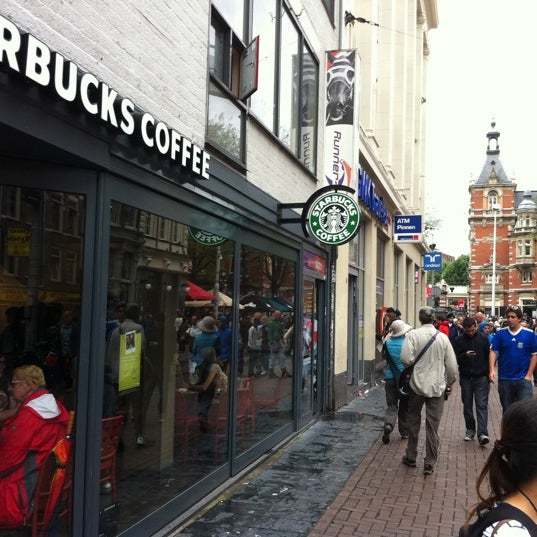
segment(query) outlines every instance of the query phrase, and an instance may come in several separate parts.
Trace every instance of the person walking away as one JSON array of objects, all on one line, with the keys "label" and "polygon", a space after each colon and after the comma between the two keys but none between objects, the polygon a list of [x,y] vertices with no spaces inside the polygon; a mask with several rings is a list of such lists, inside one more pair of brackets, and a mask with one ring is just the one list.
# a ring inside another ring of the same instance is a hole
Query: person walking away
[{"label": "person walking away", "polygon": [[[466,524],[460,530],[458,537],[537,537],[537,459],[534,455],[537,451],[537,399],[528,399],[511,405],[503,416],[501,428],[501,438],[497,440],[477,480],[477,493],[479,501],[470,511]],[[488,484],[484,493],[481,489],[487,480]],[[470,522],[474,517],[478,517],[471,525]]]},{"label": "person walking away", "polygon": [[220,353],[220,340],[218,334],[217,324],[215,320],[212,316],[205,316],[198,324],[199,333],[194,339],[192,347],[192,360],[195,365],[197,370],[203,361],[202,354],[201,355],[203,349],[209,347],[214,348],[217,356],[218,357]]},{"label": "person walking away", "polygon": [[382,440],[384,444],[390,443],[390,434],[394,430],[396,419],[398,424],[398,429],[402,439],[408,439],[406,418],[408,403],[408,399],[400,396],[398,388],[398,383],[400,375],[404,368],[400,356],[406,333],[413,328],[401,320],[394,320],[391,325],[389,333],[384,345],[385,348],[386,366],[384,370],[385,388],[385,392],[387,408],[384,423],[384,429]]},{"label": "person walking away", "polygon": [[232,346],[232,331],[228,319],[223,313],[218,316],[218,332],[217,332],[220,343],[220,360],[223,371],[228,375],[229,367],[229,363],[231,358]]},{"label": "person walking away", "polygon": [[454,341],[453,345],[459,369],[459,378],[466,430],[464,441],[472,441],[476,434],[476,422],[473,409],[475,404],[477,423],[477,433],[480,446],[489,444],[488,425],[489,371],[489,343],[486,336],[478,332],[476,320],[469,317],[463,320],[464,333]]},{"label": "person walking away", "polygon": [[451,343],[446,335],[438,332],[433,325],[434,317],[434,310],[430,307],[422,307],[419,312],[419,319],[422,326],[408,333],[405,339],[401,354],[402,363],[411,366],[422,353],[414,368],[410,382],[413,393],[409,394],[407,421],[409,439],[405,455],[402,460],[404,465],[416,467],[417,450],[422,408],[426,407],[426,451],[424,463],[424,475],[432,474],[437,461],[440,441],[438,434],[438,428],[442,416],[446,389],[452,385],[457,379],[457,362]]},{"label": "person walking away", "polygon": [[496,380],[495,366],[498,362],[498,389],[503,412],[505,412],[513,402],[533,398],[533,375],[537,362],[537,338],[532,331],[521,326],[522,316],[522,310],[517,306],[509,306],[506,311],[508,327],[498,330],[494,337],[489,357],[489,365],[490,369],[489,376],[491,383]]},{"label": "person walking away", "polygon": [[275,311],[267,321],[266,326],[267,339],[270,353],[269,376],[274,377],[280,376],[283,377],[287,376],[286,365],[286,358],[283,349],[283,342],[284,330],[282,320],[282,316],[280,311]]},{"label": "person walking away", "polygon": [[262,316],[261,312],[255,312],[252,318],[251,325],[248,331],[248,339],[247,343],[249,360],[248,369],[248,376],[251,377],[255,375],[265,375],[266,372],[261,365],[263,341],[263,332],[264,328],[261,320]]}]

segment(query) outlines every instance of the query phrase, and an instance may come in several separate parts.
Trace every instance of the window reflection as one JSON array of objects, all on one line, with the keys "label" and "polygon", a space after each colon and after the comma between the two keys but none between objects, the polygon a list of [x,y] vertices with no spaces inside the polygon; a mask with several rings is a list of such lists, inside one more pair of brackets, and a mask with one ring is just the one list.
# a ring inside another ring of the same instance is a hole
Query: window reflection
[{"label": "window reflection", "polygon": [[[114,202],[111,211],[119,225],[112,223],[110,240],[107,325],[101,461],[101,507],[112,507],[113,528],[108,530],[110,534],[119,533],[197,482],[227,460],[229,408],[228,377],[232,338],[231,325],[233,286],[233,243],[224,238],[145,211]],[[115,504],[121,505],[121,510],[113,510]]]},{"label": "window reflection", "polygon": [[295,263],[278,256],[244,246],[241,251],[240,324],[240,338],[239,377],[237,398],[238,442],[239,452],[248,449],[291,420],[292,416],[292,384],[294,345],[294,291]]},{"label": "window reflection", "polygon": [[[9,186],[0,186],[0,384],[0,531],[6,528],[21,528],[28,514],[37,510],[37,520],[45,525],[47,536],[49,526],[55,524],[55,535],[69,535],[70,502],[73,494],[71,477],[72,459],[71,441],[66,437],[73,426],[76,407],[76,384],[80,347],[80,324],[85,198],[79,195]],[[47,519],[41,515],[43,499],[53,492],[57,494],[53,518]],[[60,472],[55,460],[61,460],[67,469],[66,473]],[[60,454],[59,441],[64,451]]]},{"label": "window reflection", "polygon": [[237,159],[242,159],[241,138],[241,127],[242,117],[241,112],[214,84],[210,84],[208,118],[208,136],[210,141]]},{"label": "window reflection", "polygon": [[279,135],[280,140],[289,147],[292,152],[296,154],[297,148],[298,93],[299,82],[299,71],[298,34],[288,15],[284,12],[282,17],[281,30],[281,53],[280,76],[280,102]]},{"label": "window reflection", "polygon": [[274,117],[274,84],[276,48],[275,37],[277,7],[275,0],[253,0],[253,19],[252,37],[260,36],[259,49],[259,85],[258,90],[251,96],[251,106],[253,111],[269,130],[273,131]]}]

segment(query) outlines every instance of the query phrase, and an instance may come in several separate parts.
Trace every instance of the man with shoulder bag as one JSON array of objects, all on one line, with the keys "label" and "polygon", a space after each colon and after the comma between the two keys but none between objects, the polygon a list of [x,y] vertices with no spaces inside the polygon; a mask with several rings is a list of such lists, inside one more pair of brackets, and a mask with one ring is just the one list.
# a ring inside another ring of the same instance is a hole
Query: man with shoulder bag
[{"label": "man with shoulder bag", "polygon": [[[409,437],[406,453],[402,460],[403,464],[412,467],[416,467],[417,449],[421,420],[421,413],[424,405],[426,409],[426,451],[424,463],[424,475],[432,474],[438,457],[439,443],[438,429],[443,411],[446,390],[457,380],[457,363],[453,349],[448,337],[440,332],[433,326],[434,316],[434,310],[429,307],[422,307],[419,312],[419,319],[422,326],[408,333],[405,339],[401,354],[402,363],[412,368],[409,383],[410,388],[408,398],[407,428]],[[401,374],[401,388],[404,392],[404,380],[408,372],[408,368]]]}]

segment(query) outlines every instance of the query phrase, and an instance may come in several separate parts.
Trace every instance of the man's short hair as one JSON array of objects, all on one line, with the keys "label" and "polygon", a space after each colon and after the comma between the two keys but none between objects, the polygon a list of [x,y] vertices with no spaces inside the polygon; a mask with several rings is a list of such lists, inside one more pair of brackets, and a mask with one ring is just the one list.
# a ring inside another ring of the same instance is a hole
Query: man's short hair
[{"label": "man's short hair", "polygon": [[427,306],[423,307],[419,310],[419,320],[421,324],[429,324],[433,322],[435,314],[434,315],[434,310],[432,307]]},{"label": "man's short hair", "polygon": [[520,319],[522,319],[523,315],[522,310],[519,306],[514,305],[510,305],[506,310],[506,317],[509,313],[513,313]]},{"label": "man's short hair", "polygon": [[477,323],[475,319],[471,317],[465,317],[462,323],[463,328],[469,328],[473,327],[477,325]]}]

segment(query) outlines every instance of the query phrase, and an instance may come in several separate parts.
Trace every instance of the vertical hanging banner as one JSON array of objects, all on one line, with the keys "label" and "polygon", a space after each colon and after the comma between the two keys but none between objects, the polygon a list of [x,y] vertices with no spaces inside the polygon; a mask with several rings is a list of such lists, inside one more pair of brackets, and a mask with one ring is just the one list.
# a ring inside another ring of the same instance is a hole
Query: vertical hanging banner
[{"label": "vertical hanging banner", "polygon": [[356,182],[358,167],[359,124],[358,119],[358,103],[359,57],[354,49],[334,50],[326,52],[326,105],[324,139],[324,165],[325,185],[338,186],[347,186],[356,190]]}]

